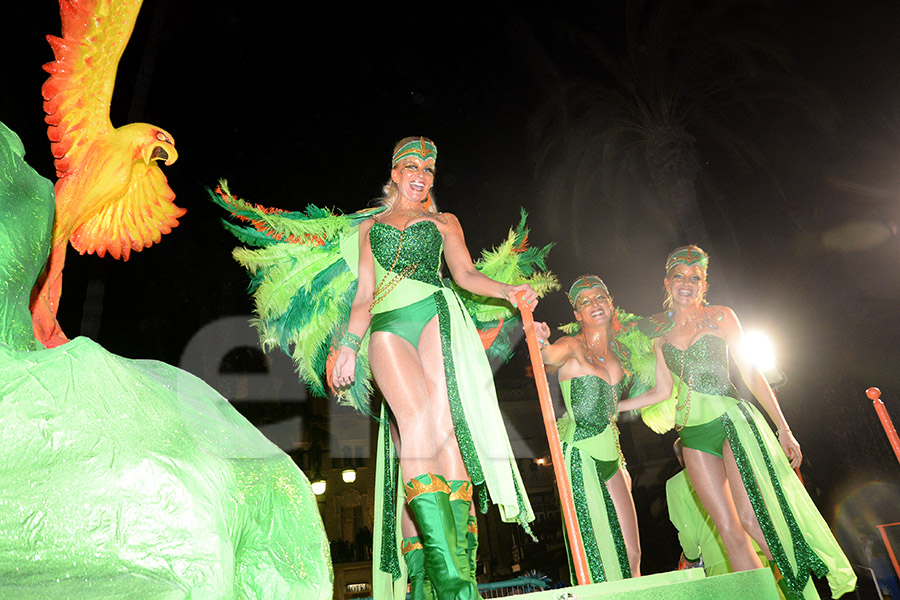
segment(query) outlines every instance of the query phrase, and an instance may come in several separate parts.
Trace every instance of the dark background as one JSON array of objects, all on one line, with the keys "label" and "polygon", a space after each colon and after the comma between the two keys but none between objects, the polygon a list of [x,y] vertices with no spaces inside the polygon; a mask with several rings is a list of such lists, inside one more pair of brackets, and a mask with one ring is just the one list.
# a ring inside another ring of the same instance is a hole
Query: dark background
[{"label": "dark background", "polygon": [[[596,197],[590,184],[579,205],[570,192],[591,167],[568,163],[534,133],[548,112],[560,118],[562,91],[569,82],[603,87],[611,77],[577,39],[584,33],[604,42],[613,56],[628,56],[630,42],[623,36],[625,11],[618,1],[524,8],[512,2],[451,5],[370,4],[356,10],[345,4],[147,0],[119,70],[112,122],[147,121],[172,132],[181,158],[165,170],[180,205],[188,209],[179,226],[156,247],[133,255],[128,264],[69,252],[60,320],[67,335],[89,334],[117,354],[177,363],[185,344],[199,328],[221,316],[250,313],[245,276],[228,256],[234,244],[218,223],[219,212],[206,200],[205,188],[226,177],[234,193],[252,201],[297,210],[309,203],[351,211],[367,205],[387,179],[392,143],[409,134],[434,138],[440,151],[436,188],[439,207],[460,216],[473,255],[501,240],[523,206],[531,213],[532,244],[557,243],[548,264],[565,286],[584,271],[603,276],[621,307],[645,315],[660,310],[664,259],[671,247],[695,241],[672,229],[668,205],[650,198]],[[806,456],[805,477],[827,519],[850,544],[861,528],[900,519],[897,497],[898,468],[864,390],[878,385],[897,419],[900,388],[900,242],[896,233],[900,215],[900,5],[888,0],[852,3],[834,1],[767,4],[768,23],[746,25],[771,30],[790,60],[783,76],[810,83],[816,94],[791,106],[760,103],[758,115],[736,107],[729,117],[761,157],[760,165],[743,168],[711,143],[715,136],[692,130],[701,151],[703,178],[716,184],[697,193],[709,237],[711,302],[733,306],[747,329],[763,329],[772,335],[787,382],[779,391],[780,401]],[[3,58],[0,118],[23,138],[31,165],[49,179],[53,174],[41,104],[42,65],[53,57],[44,35],[60,33],[56,3],[43,0],[23,3],[4,19],[0,48]],[[571,314],[561,293],[543,301],[536,316],[553,324],[566,322]],[[525,347],[497,378],[521,378]],[[799,116],[812,105],[823,107],[820,121]],[[701,18],[705,3],[689,2]]]}]

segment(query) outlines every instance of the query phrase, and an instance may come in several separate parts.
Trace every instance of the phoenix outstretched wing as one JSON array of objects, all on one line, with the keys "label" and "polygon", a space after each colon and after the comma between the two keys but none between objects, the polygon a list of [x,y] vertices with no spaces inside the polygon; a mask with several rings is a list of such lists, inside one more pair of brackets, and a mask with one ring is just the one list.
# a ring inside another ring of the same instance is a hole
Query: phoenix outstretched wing
[{"label": "phoenix outstretched wing", "polygon": [[131,123],[115,129],[110,120],[110,107],[118,64],[130,37],[142,0],[60,0],[62,36],[47,36],[56,60],[43,66],[50,76],[42,87],[48,132],[58,179],[55,185],[56,211],[52,250],[45,278],[32,304],[36,336],[47,345],[58,345],[66,340],[55,319],[59,299],[66,246],[69,241],[81,253],[108,254],[127,260],[132,250],[139,251],[159,241],[162,235],[171,231],[185,211],[173,204],[174,196],[158,163],[172,164],[177,158],[172,136],[161,128],[143,123]]}]

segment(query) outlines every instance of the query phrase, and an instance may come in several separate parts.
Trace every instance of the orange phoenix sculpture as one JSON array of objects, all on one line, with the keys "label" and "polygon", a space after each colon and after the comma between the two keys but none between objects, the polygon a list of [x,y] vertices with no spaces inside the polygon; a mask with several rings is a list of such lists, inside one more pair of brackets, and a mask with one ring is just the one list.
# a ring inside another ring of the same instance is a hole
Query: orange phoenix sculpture
[{"label": "orange phoenix sculpture", "polygon": [[51,253],[44,275],[33,293],[31,308],[36,338],[49,348],[68,342],[56,319],[61,290],[62,274],[68,242],[81,253],[109,254],[127,261],[132,250],[138,251],[160,241],[162,234],[169,233],[185,210],[174,205],[174,194],[157,162],[172,165],[177,158],[172,136],[161,128],[143,123],[132,123],[114,129],[110,120],[110,106],[118,63],[130,37],[142,0],[60,0],[62,37],[47,35],[56,60],[43,66],[50,76],[42,88],[48,131],[58,179],[55,185],[56,212]]}]

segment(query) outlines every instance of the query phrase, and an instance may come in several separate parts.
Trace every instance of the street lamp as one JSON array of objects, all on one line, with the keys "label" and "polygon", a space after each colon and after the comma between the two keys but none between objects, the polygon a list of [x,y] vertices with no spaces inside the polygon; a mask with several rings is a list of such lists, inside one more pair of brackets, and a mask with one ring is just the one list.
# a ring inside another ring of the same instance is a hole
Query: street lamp
[{"label": "street lamp", "polygon": [[320,496],[324,494],[327,486],[326,481],[319,470],[317,470],[312,479],[311,483],[311,487],[313,492],[315,496]]},{"label": "street lamp", "polygon": [[342,471],[341,475],[344,483],[351,483],[355,482],[357,473],[356,473],[355,469],[351,468],[347,468]]}]

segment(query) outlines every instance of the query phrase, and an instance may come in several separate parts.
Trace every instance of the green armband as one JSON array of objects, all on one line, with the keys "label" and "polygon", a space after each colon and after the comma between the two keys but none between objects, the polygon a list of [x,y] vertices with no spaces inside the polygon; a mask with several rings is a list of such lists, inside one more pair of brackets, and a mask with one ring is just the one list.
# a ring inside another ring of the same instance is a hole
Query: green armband
[{"label": "green armband", "polygon": [[360,349],[362,341],[360,337],[354,334],[349,331],[345,332],[341,341],[341,346],[345,346],[358,353]]}]

